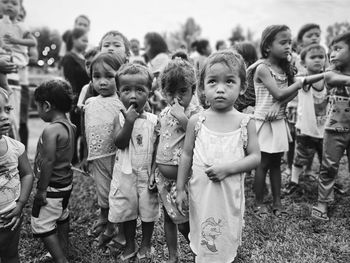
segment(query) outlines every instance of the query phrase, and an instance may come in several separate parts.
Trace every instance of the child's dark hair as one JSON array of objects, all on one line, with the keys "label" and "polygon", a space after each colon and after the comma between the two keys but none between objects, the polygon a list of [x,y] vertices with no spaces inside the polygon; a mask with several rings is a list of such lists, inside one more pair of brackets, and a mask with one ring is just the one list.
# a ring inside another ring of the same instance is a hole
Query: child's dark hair
[{"label": "child's dark hair", "polygon": [[350,31],[349,31],[347,32],[346,32],[342,34],[335,36],[332,40],[330,44],[330,46],[332,46],[337,43],[341,41],[345,42],[348,46],[349,50],[350,48]]},{"label": "child's dark hair", "polygon": [[100,41],[99,46],[100,50],[101,50],[103,42],[103,41],[106,37],[111,35],[112,36],[120,36],[122,39],[124,44],[126,56],[129,57],[131,55],[130,44],[129,40],[120,32],[115,30],[111,30],[104,34]]},{"label": "child's dark hair", "polygon": [[67,39],[66,44],[67,51],[70,51],[73,47],[73,40],[77,39],[81,37],[87,33],[86,30],[80,28],[76,28],[71,31],[68,31],[64,34],[68,34],[67,36],[63,36]]},{"label": "child's dark hair", "polygon": [[120,84],[119,80],[121,76],[126,75],[142,75],[147,81],[147,86],[151,92],[152,87],[153,77],[153,75],[147,67],[142,65],[138,63],[126,63],[128,64],[123,64],[118,71],[115,78],[117,89],[119,91]]},{"label": "child's dark hair", "polygon": [[299,31],[297,35],[297,42],[300,43],[302,42],[302,39],[305,33],[310,30],[316,28],[320,30],[320,26],[317,24],[312,23],[308,23],[308,24],[303,25]]},{"label": "child's dark hair", "polygon": [[222,40],[218,40],[216,43],[215,47],[217,51],[219,50],[220,46],[224,45],[225,43],[226,42]]},{"label": "child's dark hair", "polygon": [[[290,31],[289,27],[285,25],[271,25],[264,29],[261,39],[260,48],[262,58],[267,58],[269,54],[267,50],[272,44],[276,36],[279,32],[288,31]],[[288,85],[291,85],[294,81],[294,77],[297,71],[295,67],[291,64],[291,62],[286,59],[280,61],[280,65],[279,65],[286,74],[287,76],[288,81]]]},{"label": "child's dark hair", "polygon": [[254,45],[250,42],[239,42],[234,44],[233,49],[239,53],[243,58],[246,64],[247,69],[251,64],[252,64],[256,62],[258,58],[256,49]]},{"label": "child's dark hair", "polygon": [[165,91],[173,96],[175,94],[180,84],[184,87],[192,87],[192,94],[196,93],[195,92],[196,86],[196,73],[194,68],[192,64],[187,60],[180,57],[176,57],[170,61],[165,67],[162,71],[159,77],[159,83],[161,90]]},{"label": "child's dark hair", "polygon": [[81,18],[85,19],[88,23],[89,27],[91,23],[91,22],[87,15],[82,14],[78,16],[77,16],[74,22],[75,23],[77,23],[78,19]]},{"label": "child's dark hair", "polygon": [[313,50],[322,50],[326,56],[326,51],[324,47],[323,47],[319,44],[312,44],[310,45],[309,45],[302,49],[301,53],[300,54],[301,61],[305,61],[305,56],[306,58],[307,53]]},{"label": "child's dark hair", "polygon": [[223,50],[214,53],[209,56],[206,60],[204,65],[200,73],[199,81],[198,85],[198,89],[202,91],[204,90],[204,83],[206,74],[208,69],[215,64],[220,63],[224,64],[225,65],[231,70],[237,70],[239,77],[241,81],[241,89],[245,91],[246,85],[246,69],[244,60],[242,56],[238,53],[231,50]]},{"label": "child's dark hair", "polygon": [[51,80],[43,82],[34,92],[34,100],[41,104],[42,104],[46,101],[50,103],[54,108],[64,113],[69,112],[71,108],[73,99],[73,94],[72,89],[70,85],[67,81],[55,79],[56,80]]},{"label": "child's dark hair", "polygon": [[147,55],[148,59],[151,60],[157,55],[160,53],[166,53],[168,52],[168,48],[167,44],[164,39],[159,33],[153,32],[149,32],[144,37],[150,47],[150,49]]},{"label": "child's dark hair", "polygon": [[108,65],[117,72],[123,63],[124,65],[124,61],[122,57],[118,54],[102,53],[100,53],[92,60],[90,68],[90,72],[91,80],[93,79],[93,70],[96,65],[101,64],[103,65],[104,63]]},{"label": "child's dark hair", "polygon": [[96,56],[99,52],[100,51],[99,47],[95,47],[90,49],[85,53],[84,57],[86,60]]},{"label": "child's dark hair", "polygon": [[202,40],[198,40],[196,43],[196,48],[197,52],[201,55],[205,55],[205,51],[207,48],[209,44],[209,41],[205,39],[200,39]]},{"label": "child's dark hair", "polygon": [[180,58],[184,60],[189,61],[189,57],[187,53],[183,50],[178,50],[176,51],[171,55],[171,59],[174,60],[176,58]]}]

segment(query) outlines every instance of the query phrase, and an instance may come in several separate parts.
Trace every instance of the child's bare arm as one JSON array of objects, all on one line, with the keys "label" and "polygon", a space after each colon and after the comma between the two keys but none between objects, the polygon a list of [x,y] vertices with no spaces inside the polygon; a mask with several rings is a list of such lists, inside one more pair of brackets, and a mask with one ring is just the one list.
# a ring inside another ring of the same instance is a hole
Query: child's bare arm
[{"label": "child's bare arm", "polygon": [[185,140],[182,154],[180,160],[178,169],[177,182],[176,189],[177,187],[177,195],[176,200],[177,206],[180,212],[184,214],[182,207],[183,203],[187,198],[185,190],[185,185],[188,180],[191,170],[193,156],[193,152],[195,141],[195,127],[198,120],[198,115],[194,115],[189,121],[187,126]]},{"label": "child's bare arm", "polygon": [[262,64],[257,67],[256,72],[256,76],[264,85],[269,91],[274,98],[279,101],[281,101],[290,96],[301,88],[301,82],[297,81],[285,89],[281,89],[277,86],[276,82],[271,75],[270,71],[269,70],[266,65]]},{"label": "child's bare arm", "polygon": [[250,171],[258,166],[260,162],[261,156],[255,125],[255,120],[250,120],[247,126],[248,140],[248,144],[246,150],[246,156],[242,159],[235,162],[225,163],[218,165],[214,165],[210,167],[205,171],[208,175],[209,179],[215,182],[218,182],[229,176],[240,173]]},{"label": "child's bare arm", "polygon": [[37,43],[34,37],[30,37],[30,35],[25,35],[27,36],[22,38],[18,38],[13,34],[8,33],[4,35],[4,42],[7,44],[13,44],[22,45],[28,47],[32,47],[36,46],[36,42]]},{"label": "child's bare arm", "polygon": [[17,229],[16,228],[20,222],[21,213],[24,206],[28,200],[32,189],[34,177],[33,176],[32,171],[26,152],[25,152],[19,157],[18,162],[18,167],[20,176],[21,186],[21,190],[19,198],[17,202],[16,208],[14,209],[8,214],[4,217],[5,219],[9,220],[9,223],[4,227],[11,227],[11,230]]},{"label": "child's bare arm", "polygon": [[333,71],[328,71],[324,73],[324,77],[326,84],[327,82],[327,87],[342,86],[350,86],[350,77],[349,75],[341,74],[338,73]]},{"label": "child's bare arm", "polygon": [[135,106],[132,104],[126,112],[122,109],[121,108],[121,112],[125,118],[125,122],[122,128],[119,120],[119,116],[117,117],[116,126],[116,132],[115,145],[120,149],[124,149],[129,146],[129,144],[134,124],[136,120],[139,116],[140,114],[135,110]]},{"label": "child's bare arm", "polygon": [[54,163],[56,158],[57,141],[59,134],[59,128],[55,125],[51,125],[43,131],[42,138],[43,142],[42,163],[40,168],[41,172],[37,187],[38,191],[37,190],[36,198],[38,198],[46,204],[46,190],[49,184],[53,168]]}]

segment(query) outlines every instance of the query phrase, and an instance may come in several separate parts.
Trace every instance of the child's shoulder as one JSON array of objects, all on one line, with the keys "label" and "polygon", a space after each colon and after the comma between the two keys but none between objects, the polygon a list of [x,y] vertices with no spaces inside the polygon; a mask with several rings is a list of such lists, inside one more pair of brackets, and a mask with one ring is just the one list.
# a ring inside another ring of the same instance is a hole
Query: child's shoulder
[{"label": "child's shoulder", "polygon": [[16,140],[10,137],[3,135],[4,139],[6,140],[8,149],[11,149],[13,152],[13,150],[19,153],[20,156],[25,150],[25,148],[24,144],[19,141]]}]

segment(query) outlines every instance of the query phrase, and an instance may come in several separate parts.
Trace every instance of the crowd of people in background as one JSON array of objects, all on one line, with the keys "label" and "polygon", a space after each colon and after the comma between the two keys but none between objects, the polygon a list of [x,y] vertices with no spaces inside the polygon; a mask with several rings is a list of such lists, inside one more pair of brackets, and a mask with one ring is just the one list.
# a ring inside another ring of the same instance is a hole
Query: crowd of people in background
[{"label": "crowd of people in background", "polygon": [[[344,191],[341,185],[334,185],[340,161],[345,152],[350,153],[350,32],[335,36],[327,50],[321,43],[321,30],[318,24],[305,24],[299,31],[295,38],[287,25],[270,25],[262,32],[259,49],[252,42],[238,42],[229,48],[223,40],[217,41],[214,53],[208,40],[199,38],[189,47],[182,46],[177,50],[169,50],[167,43],[159,33],[147,32],[142,42],[116,30],[106,32],[96,47],[89,47],[90,19],[85,15],[78,16],[74,22],[74,28],[64,33],[60,54],[60,66],[63,78],[45,81],[35,90],[34,99],[40,118],[49,123],[44,129],[39,139],[33,168],[29,162],[25,149],[28,141],[28,64],[36,59],[36,40],[24,24],[25,11],[21,0],[0,0],[0,138],[0,262],[19,262],[18,249],[22,210],[30,195],[36,177],[36,189],[32,206],[31,225],[33,236],[41,239],[53,260],[58,263],[68,262],[69,200],[73,187],[73,167],[94,179],[100,215],[88,234],[96,240],[95,245],[102,253],[118,251],[116,262],[153,262],[156,252],[152,244],[154,225],[160,217],[160,206],[164,216],[164,233],[169,254],[168,262],[180,262],[177,241],[177,231],[184,236],[195,256],[195,262],[234,262],[241,242],[244,223],[245,198],[244,183],[245,175],[254,171],[255,217],[263,221],[271,214],[282,221],[288,214],[281,200],[281,192],[290,195],[301,190],[299,180],[302,175],[316,178],[318,186],[318,199],[309,216],[317,220],[329,221],[328,206],[334,199],[334,190]],[[271,207],[264,199],[268,174],[273,199]],[[316,152],[319,158],[320,172],[315,174],[311,168]],[[136,228],[139,223],[142,230],[141,244],[136,241]],[[282,162],[286,162],[283,174],[290,179],[286,186],[282,185]]]}]

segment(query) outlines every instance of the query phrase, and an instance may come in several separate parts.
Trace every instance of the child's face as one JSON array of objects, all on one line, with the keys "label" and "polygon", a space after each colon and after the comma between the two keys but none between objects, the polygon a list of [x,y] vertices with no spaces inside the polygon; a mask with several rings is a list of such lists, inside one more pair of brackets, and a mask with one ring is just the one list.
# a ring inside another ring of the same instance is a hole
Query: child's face
[{"label": "child's face", "polygon": [[132,41],[131,44],[131,49],[132,53],[136,56],[139,55],[139,48],[140,50],[139,43],[136,41]]},{"label": "child's face", "polygon": [[84,52],[86,49],[88,45],[88,38],[87,34],[85,34],[80,37],[74,40],[73,41],[73,46],[78,50],[82,52]]},{"label": "child's face", "polygon": [[168,104],[173,105],[175,101],[173,100],[176,98],[181,106],[185,108],[186,109],[189,105],[192,99],[193,93],[192,88],[191,86],[187,86],[182,83],[178,83],[177,87],[176,88],[176,92],[173,94],[169,92],[165,89],[163,92],[163,93]]},{"label": "child's face", "polygon": [[40,118],[46,122],[50,122],[49,112],[51,108],[51,106],[46,102],[42,103],[42,102],[35,101],[35,106],[36,104],[38,114]]},{"label": "child's face", "polygon": [[350,52],[349,47],[344,41],[340,41],[336,43],[331,47],[330,62],[337,68],[341,68],[346,67],[350,65]]},{"label": "child's face", "polygon": [[2,14],[4,15],[8,15],[10,18],[12,20],[16,18],[20,11],[20,1],[18,0],[1,0],[0,3],[1,7],[0,8],[2,10]]},{"label": "child's face", "polygon": [[311,44],[319,44],[320,42],[320,37],[321,33],[320,29],[316,28],[313,28],[308,31],[305,32],[302,38],[302,43],[301,43],[303,47],[305,47]]},{"label": "child's face", "polygon": [[11,126],[9,115],[10,117],[10,113],[13,108],[9,105],[7,100],[5,99],[3,95],[0,95],[0,135],[4,135],[7,134],[10,128],[10,124]]},{"label": "child's face", "polygon": [[78,17],[76,20],[74,27],[77,28],[83,29],[84,30],[88,32],[90,28],[90,25],[88,20],[87,20],[83,17]]},{"label": "child's face", "polygon": [[221,111],[225,111],[229,110],[233,108],[234,103],[238,97],[241,91],[241,82],[237,68],[233,70],[223,63],[217,63],[210,66],[207,70],[206,75],[204,81],[205,95],[207,100],[212,108]]},{"label": "child's face", "polygon": [[272,43],[268,49],[271,55],[280,59],[287,59],[288,57],[291,53],[292,40],[291,33],[289,30],[284,30],[286,31],[281,31],[277,33]]},{"label": "child's face", "polygon": [[149,88],[147,85],[147,80],[144,76],[135,74],[136,75],[123,75],[119,77],[119,96],[121,101],[127,109],[134,103],[135,108],[139,113],[143,112],[144,106],[149,96]]},{"label": "child's face", "polygon": [[312,73],[318,73],[323,71],[325,64],[326,59],[326,55],[324,51],[321,49],[311,49],[306,55],[304,61],[304,62],[306,69]]},{"label": "child's face", "polygon": [[125,60],[126,58],[126,51],[124,42],[121,36],[117,35],[107,35],[102,41],[101,48],[101,52],[107,52],[113,54],[118,54],[124,58]]},{"label": "child's face", "polygon": [[101,96],[106,97],[114,95],[116,92],[115,74],[116,76],[117,71],[105,63],[99,63],[94,65],[92,75],[92,81],[95,89]]}]

